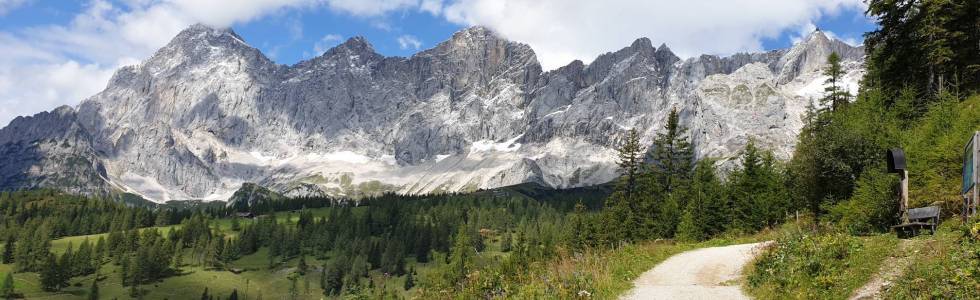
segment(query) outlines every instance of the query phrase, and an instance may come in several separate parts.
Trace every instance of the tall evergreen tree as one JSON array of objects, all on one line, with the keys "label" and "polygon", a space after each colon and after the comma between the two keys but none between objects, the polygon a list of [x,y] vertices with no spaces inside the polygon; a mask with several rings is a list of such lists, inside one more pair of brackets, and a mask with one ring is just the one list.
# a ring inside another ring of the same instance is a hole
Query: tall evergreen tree
[{"label": "tall evergreen tree", "polygon": [[687,195],[689,198],[680,223],[678,227],[678,238],[685,240],[699,241],[708,239],[726,230],[730,221],[730,209],[725,192],[725,188],[718,178],[714,159],[701,159],[696,165],[691,184],[690,191]]},{"label": "tall evergreen tree", "polygon": [[406,275],[405,281],[403,287],[404,290],[410,290],[415,285],[413,276],[412,272],[408,272]]},{"label": "tall evergreen tree", "polygon": [[472,245],[471,238],[465,225],[459,227],[455,236],[449,259],[449,263],[445,272],[445,278],[448,283],[452,284],[456,284],[466,277],[473,265],[473,260],[476,255],[475,250]]},{"label": "tall evergreen tree", "polygon": [[844,73],[841,64],[841,59],[837,52],[832,52],[827,59],[827,65],[822,75],[829,77],[825,81],[825,95],[823,99],[825,106],[829,105],[832,110],[838,110],[842,107],[847,104],[851,95],[842,85],[843,77]]},{"label": "tall evergreen tree", "polygon": [[902,89],[910,87],[926,96],[919,99],[931,99],[948,87],[957,87],[967,92],[980,90],[980,36],[976,29],[980,23],[980,2],[973,0],[869,0],[867,15],[878,20],[878,28],[866,34],[865,40],[868,71],[866,78],[870,85],[884,90],[887,96],[893,96]]},{"label": "tall evergreen tree", "polygon": [[12,234],[8,236],[4,246],[4,251],[2,255],[2,264],[10,264],[14,262],[14,251],[16,247],[16,240]]},{"label": "tall evergreen tree", "polygon": [[624,200],[628,202],[633,201],[636,192],[637,180],[639,176],[642,159],[641,153],[642,149],[640,144],[638,132],[634,129],[630,129],[618,149],[618,165],[622,173],[623,177],[620,188],[624,195]]},{"label": "tall evergreen tree", "polygon": [[632,240],[636,234],[635,230],[638,223],[636,216],[638,185],[642,163],[642,150],[639,139],[639,134],[632,128],[626,134],[618,149],[618,164],[621,174],[615,190],[605,201],[605,210],[600,218],[600,222],[603,229],[602,243],[611,244]]},{"label": "tall evergreen tree", "polygon": [[57,291],[66,286],[67,286],[67,277],[63,274],[63,270],[59,264],[57,259],[54,254],[48,253],[41,266],[40,275],[41,286],[44,291]]},{"label": "tall evergreen tree", "polygon": [[686,206],[686,193],[689,186],[693,167],[694,154],[687,134],[687,130],[680,122],[679,112],[674,107],[669,114],[663,130],[657,134],[652,146],[652,150],[649,154],[650,167],[646,177],[643,196],[639,210],[643,212],[642,222],[640,228],[645,238],[668,238],[673,237],[682,214],[682,208]]},{"label": "tall evergreen tree", "polygon": [[694,154],[687,134],[687,130],[680,122],[678,110],[674,107],[669,114],[662,132],[657,133],[650,156],[652,173],[660,188],[668,194],[676,192],[683,192],[690,178],[693,167]]},{"label": "tall evergreen tree", "polygon": [[99,294],[98,279],[95,279],[90,286],[89,291],[87,297],[87,299],[92,300],[98,300],[99,298]]},{"label": "tall evergreen tree", "polygon": [[11,272],[8,272],[5,276],[1,286],[0,284],[0,297],[3,297],[5,299],[13,299],[15,295],[14,279]]}]

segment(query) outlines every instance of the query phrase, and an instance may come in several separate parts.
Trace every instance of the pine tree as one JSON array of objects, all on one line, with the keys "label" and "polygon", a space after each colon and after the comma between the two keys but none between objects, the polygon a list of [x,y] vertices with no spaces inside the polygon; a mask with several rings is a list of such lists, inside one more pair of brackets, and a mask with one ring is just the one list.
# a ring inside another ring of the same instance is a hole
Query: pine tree
[{"label": "pine tree", "polygon": [[585,215],[585,206],[581,200],[575,206],[571,218],[571,229],[569,243],[572,249],[579,250],[584,249],[589,240],[593,238],[588,233]]},{"label": "pine tree", "polygon": [[8,272],[5,276],[1,286],[0,284],[0,297],[3,297],[5,299],[13,299],[15,294],[14,277],[13,279],[12,273]]},{"label": "pine tree", "polygon": [[444,276],[447,282],[451,284],[455,284],[461,282],[467,275],[472,267],[473,260],[476,254],[472,246],[471,239],[465,225],[459,227],[454,238],[454,245],[451,250],[449,263]]},{"label": "pine tree", "polygon": [[825,81],[825,95],[823,99],[825,107],[828,104],[834,112],[847,104],[851,94],[841,86],[844,73],[841,64],[841,58],[836,52],[832,52],[827,59],[827,66],[822,75],[829,77]]},{"label": "pine tree", "polygon": [[789,204],[786,200],[789,196],[782,181],[781,172],[777,166],[777,162],[771,151],[763,151],[756,146],[755,141],[750,139],[741,157],[741,167],[730,175],[730,188],[733,208],[732,223],[733,228],[749,232],[761,229],[765,226],[770,226],[782,220]]},{"label": "pine tree", "polygon": [[232,216],[231,221],[231,230],[237,232],[241,230],[241,225],[238,217],[236,216]]},{"label": "pine tree", "polygon": [[638,229],[644,238],[669,238],[673,237],[682,214],[682,208],[686,207],[685,196],[689,185],[693,167],[694,154],[687,134],[687,130],[680,122],[680,116],[675,107],[669,114],[662,132],[659,132],[654,140],[653,148],[649,155],[650,164],[649,173],[645,175],[643,198],[638,209],[643,214]]},{"label": "pine tree", "polygon": [[46,291],[57,291],[66,285],[65,277],[62,273],[62,271],[54,254],[48,253],[41,266],[40,274],[40,278],[42,289]]},{"label": "pine tree", "polygon": [[2,255],[2,264],[10,264],[14,262],[14,253],[16,246],[15,238],[13,234],[8,236],[4,246],[4,251]]},{"label": "pine tree", "polygon": [[413,272],[408,272],[406,275],[406,276],[403,288],[406,291],[411,289],[414,285]]},{"label": "pine tree", "polygon": [[730,221],[729,213],[730,209],[728,205],[724,187],[716,175],[715,159],[701,159],[696,165],[690,188],[688,203],[678,227],[678,237],[683,240],[697,241],[709,239],[714,235],[725,231]]},{"label": "pine tree", "polygon": [[510,232],[509,231],[505,231],[501,239],[501,242],[500,247],[502,252],[507,252],[511,251],[512,243],[512,236]]},{"label": "pine tree", "polygon": [[183,265],[183,259],[184,245],[182,240],[178,240],[176,244],[173,251],[173,260],[172,265],[174,269],[178,269],[182,267]]},{"label": "pine tree", "polygon": [[638,132],[631,128],[617,150],[619,159],[618,164],[622,175],[617,183],[615,191],[605,200],[605,208],[600,218],[601,225],[604,233],[602,237],[603,243],[612,245],[621,241],[634,241],[635,232],[638,222],[635,213],[637,209],[637,194],[642,155]]},{"label": "pine tree", "polygon": [[88,299],[91,300],[95,300],[99,299],[99,293],[98,280],[96,275],[96,278],[92,283],[89,290],[88,295]]},{"label": "pine tree", "polygon": [[299,258],[297,265],[297,272],[302,275],[305,275],[307,271],[308,267],[307,263],[306,262],[305,255],[301,255]]},{"label": "pine tree", "polygon": [[636,182],[639,174],[642,157],[641,156],[641,149],[638,132],[634,129],[630,129],[617,151],[619,156],[618,165],[622,173],[623,179],[620,188],[624,194],[626,202],[632,201],[636,190]]},{"label": "pine tree", "polygon": [[652,173],[659,186],[665,193],[670,194],[684,190],[693,170],[694,153],[687,135],[687,129],[680,124],[679,113],[675,107],[669,114],[663,131],[657,134],[653,145],[653,149],[650,153],[650,159],[652,163]]}]

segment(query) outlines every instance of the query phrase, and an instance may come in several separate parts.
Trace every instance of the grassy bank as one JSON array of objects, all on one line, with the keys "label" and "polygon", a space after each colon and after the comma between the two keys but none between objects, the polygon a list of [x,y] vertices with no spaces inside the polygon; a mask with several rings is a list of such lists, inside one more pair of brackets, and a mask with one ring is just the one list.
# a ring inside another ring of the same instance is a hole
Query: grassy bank
[{"label": "grassy bank", "polygon": [[860,237],[837,233],[814,230],[809,226],[797,226],[780,232],[775,245],[759,257],[747,268],[745,289],[747,293],[759,299],[843,299],[850,295],[852,291],[866,283],[881,266],[882,262],[896,249],[899,240],[892,235],[886,234]]},{"label": "grassy bank", "polygon": [[960,220],[948,220],[941,228],[934,239],[927,240],[918,251],[917,259],[911,265],[904,275],[888,288],[885,294],[887,299],[980,299],[980,239],[980,222],[971,222],[972,226],[964,226]]}]

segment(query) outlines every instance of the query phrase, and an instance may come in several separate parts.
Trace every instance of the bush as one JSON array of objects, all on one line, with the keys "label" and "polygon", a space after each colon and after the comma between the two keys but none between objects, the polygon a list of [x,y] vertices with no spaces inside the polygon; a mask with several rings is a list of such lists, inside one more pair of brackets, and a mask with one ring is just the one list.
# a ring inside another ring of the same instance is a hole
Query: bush
[{"label": "bush", "polygon": [[898,176],[883,173],[883,165],[866,169],[857,180],[856,189],[852,198],[836,205],[829,209],[828,219],[835,223],[837,227],[853,234],[868,234],[878,232],[887,232],[891,225],[897,224],[898,216],[898,199],[895,191],[898,186]]}]

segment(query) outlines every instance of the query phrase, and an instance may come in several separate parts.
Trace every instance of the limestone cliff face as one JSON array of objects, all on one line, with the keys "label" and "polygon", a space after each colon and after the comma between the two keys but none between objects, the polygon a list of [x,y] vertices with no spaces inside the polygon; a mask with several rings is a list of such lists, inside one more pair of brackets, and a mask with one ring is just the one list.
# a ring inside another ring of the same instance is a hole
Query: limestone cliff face
[{"label": "limestone cliff face", "polygon": [[531,182],[560,188],[602,183],[616,177],[614,145],[627,129],[636,128],[648,144],[673,108],[679,109],[699,156],[731,157],[752,137],[787,158],[802,124],[799,115],[822,92],[821,70],[828,54],[835,51],[844,57],[848,83],[854,87],[862,75],[863,51],[817,33],[789,49],[724,57],[706,55],[688,59],[677,58],[665,45],[654,47],[645,37],[618,51],[604,54],[587,65],[577,60],[557,70],[543,72],[530,46],[502,39],[486,28],[474,27],[457,32],[449,40],[409,58],[379,56],[363,38],[353,38],[315,58],[290,66],[276,65],[232,31],[195,25],[176,36],[173,41],[141,64],[119,69],[105,90],[77,105],[18,119],[0,131],[0,188],[53,186],[82,193],[133,192],[155,201],[196,199],[225,201],[245,182],[254,182],[288,196],[317,194],[355,196],[386,191],[417,193],[468,190]]}]

